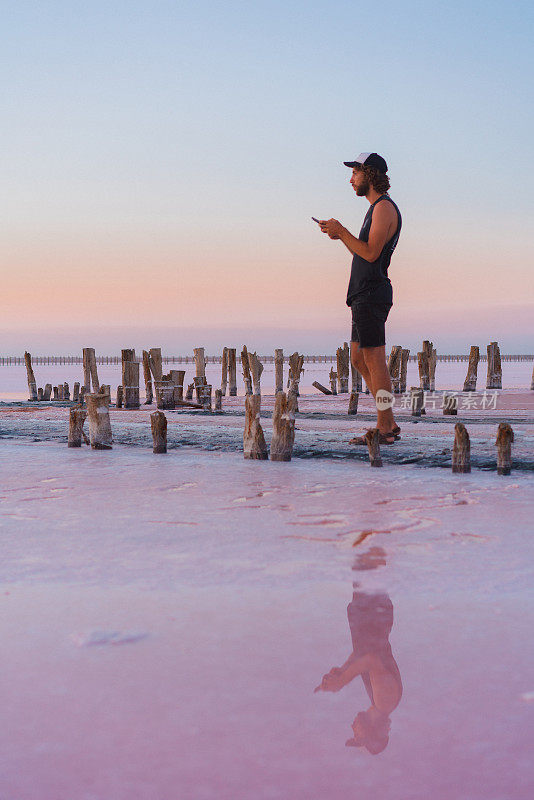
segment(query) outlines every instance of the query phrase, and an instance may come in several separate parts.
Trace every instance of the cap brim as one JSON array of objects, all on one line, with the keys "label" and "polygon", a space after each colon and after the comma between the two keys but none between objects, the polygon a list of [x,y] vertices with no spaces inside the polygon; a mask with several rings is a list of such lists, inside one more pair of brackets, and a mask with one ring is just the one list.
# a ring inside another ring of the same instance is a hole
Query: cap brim
[{"label": "cap brim", "polygon": [[351,162],[343,162],[344,165],[348,167],[352,168],[356,166],[361,166],[363,165],[359,162],[355,161]]}]

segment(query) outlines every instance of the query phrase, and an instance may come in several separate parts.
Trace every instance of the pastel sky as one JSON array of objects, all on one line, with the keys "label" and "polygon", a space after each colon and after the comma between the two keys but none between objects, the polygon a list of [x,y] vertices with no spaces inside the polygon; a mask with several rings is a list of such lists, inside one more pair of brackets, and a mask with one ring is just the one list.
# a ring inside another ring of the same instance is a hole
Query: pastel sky
[{"label": "pastel sky", "polygon": [[440,352],[463,352],[497,338],[504,352],[533,352],[534,289],[532,236],[534,9],[530,2],[318,2],[213,0],[136,2],[20,2],[2,3],[3,232],[0,247],[3,270],[1,352],[72,353],[85,344],[106,352],[159,345],[178,354],[195,346],[298,347],[308,352],[328,352],[349,336],[349,311],[344,303],[351,257],[343,245],[322,235],[309,217],[335,217],[357,235],[369,204],[349,187],[350,172],[342,163],[364,150],[382,153],[390,166],[391,194],[403,213],[403,231],[390,268],[395,300],[388,323],[388,342],[416,348],[424,337],[432,339]]}]

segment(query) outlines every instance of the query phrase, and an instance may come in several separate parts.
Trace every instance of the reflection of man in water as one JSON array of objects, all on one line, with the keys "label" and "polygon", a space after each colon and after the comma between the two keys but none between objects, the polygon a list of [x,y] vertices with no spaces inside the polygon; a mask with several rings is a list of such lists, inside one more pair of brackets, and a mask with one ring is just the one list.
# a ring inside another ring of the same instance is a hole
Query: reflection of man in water
[{"label": "reflection of man in water", "polygon": [[389,741],[390,715],[399,703],[402,695],[402,683],[398,666],[392,654],[389,638],[393,623],[393,606],[388,594],[369,594],[355,592],[347,611],[353,646],[353,652],[341,667],[333,667],[314,691],[338,692],[358,675],[361,676],[372,705],[365,711],[358,713],[352,724],[353,737],[346,742],[347,746],[365,747],[371,754],[377,754],[384,750]]}]

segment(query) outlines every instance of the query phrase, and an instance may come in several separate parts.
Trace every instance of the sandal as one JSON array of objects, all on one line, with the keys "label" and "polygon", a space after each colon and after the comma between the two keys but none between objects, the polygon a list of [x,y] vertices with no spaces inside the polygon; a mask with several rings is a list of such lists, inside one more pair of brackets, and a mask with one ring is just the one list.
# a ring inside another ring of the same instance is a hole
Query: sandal
[{"label": "sandal", "polygon": [[[382,433],[379,433],[379,444],[392,445],[397,439],[401,438],[392,431],[386,434]],[[358,445],[367,445],[368,443],[364,436],[353,437],[350,441],[349,439],[349,444]]]}]

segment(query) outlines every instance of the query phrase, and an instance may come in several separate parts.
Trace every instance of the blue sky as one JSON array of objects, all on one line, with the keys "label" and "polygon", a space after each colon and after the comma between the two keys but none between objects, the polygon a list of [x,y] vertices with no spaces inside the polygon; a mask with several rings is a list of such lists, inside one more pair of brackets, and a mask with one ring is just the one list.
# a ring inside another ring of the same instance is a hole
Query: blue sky
[{"label": "blue sky", "polygon": [[[343,313],[346,254],[310,227],[309,216],[335,216],[357,234],[366,209],[348,187],[349,172],[340,162],[374,149],[388,158],[393,195],[404,216],[403,234],[390,271],[399,302],[409,309],[421,300],[421,283],[431,276],[429,302],[450,304],[459,287],[493,311],[501,304],[524,309],[533,302],[531,223],[533,112],[533,8],[529,3],[403,3],[229,2],[4,3],[0,65],[4,79],[2,107],[4,151],[4,241],[1,259],[21,280],[12,279],[11,310],[24,283],[48,270],[52,283],[67,275],[85,293],[86,252],[98,242],[97,273],[109,277],[111,291],[149,274],[178,291],[194,318],[196,298],[193,272],[208,264],[204,288],[212,292],[219,275],[231,274],[244,293],[230,310],[237,326],[253,324],[238,308],[252,301],[255,278],[262,289],[270,262],[275,281],[287,270],[294,293],[311,281],[313,295],[328,294],[328,265],[339,264],[333,286]],[[339,323],[330,295],[326,306],[334,329]],[[289,314],[273,315],[273,324],[289,324]],[[18,320],[8,314],[8,328],[17,328]]]}]

